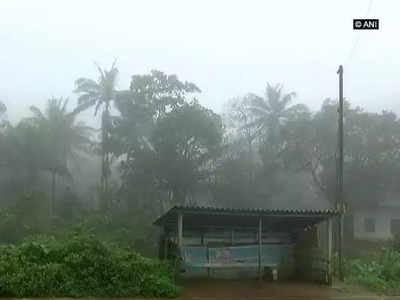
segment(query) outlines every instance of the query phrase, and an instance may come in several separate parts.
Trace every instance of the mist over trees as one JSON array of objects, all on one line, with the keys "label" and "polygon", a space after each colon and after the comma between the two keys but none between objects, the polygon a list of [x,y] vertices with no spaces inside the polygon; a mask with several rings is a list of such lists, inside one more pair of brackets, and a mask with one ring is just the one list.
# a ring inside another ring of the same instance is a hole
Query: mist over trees
[{"label": "mist over trees", "polygon": [[[222,114],[218,114],[200,104],[195,97],[202,90],[194,83],[181,81],[177,76],[154,70],[147,74],[132,75],[130,87],[120,90],[115,87],[119,71],[114,63],[109,70],[98,67],[99,79],[82,78],[75,80],[78,107],[71,107],[65,98],[50,98],[45,109],[31,107],[31,113],[14,125],[7,121],[5,104],[0,103],[0,179],[1,201],[0,238],[2,242],[16,242],[29,234],[63,230],[68,227],[78,225],[105,237],[122,240],[150,256],[154,251],[157,231],[151,224],[153,219],[174,205],[208,205],[230,207],[265,208],[325,208],[334,205],[335,177],[335,156],[337,141],[337,101],[329,98],[324,100],[319,111],[312,112],[305,104],[295,103],[296,93],[279,84],[267,83],[264,95],[246,94],[227,101]],[[350,207],[372,206],[400,192],[397,180],[400,175],[399,155],[400,145],[400,121],[393,112],[369,113],[358,107],[353,107],[349,99],[345,104],[344,170],[345,178],[344,197]],[[79,113],[87,109],[94,109],[94,118],[100,113],[101,127],[98,131],[76,120]]]}]

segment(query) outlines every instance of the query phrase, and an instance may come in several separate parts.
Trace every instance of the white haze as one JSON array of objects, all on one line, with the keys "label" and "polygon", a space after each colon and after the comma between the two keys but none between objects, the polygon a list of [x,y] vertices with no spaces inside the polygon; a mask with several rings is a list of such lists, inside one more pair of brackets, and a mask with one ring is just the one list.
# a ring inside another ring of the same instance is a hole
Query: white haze
[{"label": "white haze", "polygon": [[[153,69],[176,74],[182,79],[195,82],[203,91],[199,97],[202,104],[220,113],[224,103],[230,98],[250,92],[262,94],[267,82],[283,83],[288,90],[296,91],[298,95],[296,102],[303,102],[314,110],[319,108],[324,98],[337,96],[337,67],[343,63],[345,72],[345,96],[355,104],[372,111],[392,110],[399,114],[400,78],[400,57],[399,20],[400,1],[378,1],[363,0],[351,1],[232,1],[187,1],[61,1],[47,0],[25,1],[1,0],[0,6],[0,99],[7,105],[9,119],[15,121],[28,113],[28,107],[33,104],[42,107],[48,97],[68,97],[74,100],[76,96],[72,93],[75,79],[82,76],[96,78],[97,74],[93,62],[97,62],[107,69],[116,57],[120,71],[119,88],[128,88],[131,75],[146,73]],[[369,5],[371,5],[369,15],[380,19],[380,31],[353,32],[351,19],[365,16]],[[84,114],[85,120],[93,124],[93,110]]]}]

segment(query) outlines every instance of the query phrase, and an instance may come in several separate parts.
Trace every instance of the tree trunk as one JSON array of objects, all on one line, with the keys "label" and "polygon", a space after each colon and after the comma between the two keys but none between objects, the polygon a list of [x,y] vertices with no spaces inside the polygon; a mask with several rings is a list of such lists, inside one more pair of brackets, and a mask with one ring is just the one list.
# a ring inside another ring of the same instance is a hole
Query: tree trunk
[{"label": "tree trunk", "polygon": [[105,151],[104,147],[105,139],[105,120],[104,122],[105,116],[105,110],[102,115],[101,124],[101,165],[101,183],[100,181],[101,189],[101,193],[103,197],[104,189],[104,184],[105,168],[104,155]]},{"label": "tree trunk", "polygon": [[103,112],[102,117],[101,130],[102,134],[101,149],[101,157],[102,161],[101,170],[101,198],[103,199],[104,205],[106,209],[109,207],[108,186],[109,159],[109,154],[107,149],[108,145],[109,119],[109,113],[107,105]]},{"label": "tree trunk", "polygon": [[104,191],[107,196],[108,194],[108,187],[109,187],[108,183],[109,161],[109,153],[106,151],[104,154],[104,164],[105,168],[104,173],[105,171],[104,182]]},{"label": "tree trunk", "polygon": [[249,172],[249,180],[248,185],[249,183],[249,188],[250,188],[253,181],[254,174],[252,173],[254,172],[253,165],[253,155],[252,144],[252,140],[250,136],[248,136],[248,162],[250,167]]},{"label": "tree trunk", "polygon": [[55,199],[56,181],[56,172],[54,171],[52,171],[52,176],[51,193],[51,216],[54,216],[55,208]]},{"label": "tree trunk", "polygon": [[175,187],[172,189],[173,195],[173,200],[175,205],[185,205],[186,195],[186,190],[185,188]]}]

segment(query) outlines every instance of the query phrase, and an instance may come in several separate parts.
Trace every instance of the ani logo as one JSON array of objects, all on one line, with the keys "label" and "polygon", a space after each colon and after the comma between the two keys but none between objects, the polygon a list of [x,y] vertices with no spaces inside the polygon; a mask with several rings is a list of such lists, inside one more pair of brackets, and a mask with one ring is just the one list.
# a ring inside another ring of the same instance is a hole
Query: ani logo
[{"label": "ani logo", "polygon": [[379,28],[379,19],[353,19],[353,29],[356,30],[378,30]]}]

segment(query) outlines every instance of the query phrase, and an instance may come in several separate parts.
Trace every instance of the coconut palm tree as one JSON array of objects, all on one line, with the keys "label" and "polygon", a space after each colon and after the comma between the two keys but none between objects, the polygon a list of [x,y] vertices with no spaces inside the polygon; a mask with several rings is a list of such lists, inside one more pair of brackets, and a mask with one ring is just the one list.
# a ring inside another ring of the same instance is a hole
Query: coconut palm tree
[{"label": "coconut palm tree", "polygon": [[110,171],[109,144],[108,146],[111,123],[110,110],[112,101],[114,101],[117,93],[115,89],[118,70],[116,67],[116,62],[114,62],[109,70],[103,69],[96,64],[99,74],[99,78],[97,81],[87,78],[78,78],[75,83],[76,87],[75,92],[79,94],[78,102],[78,106],[75,111],[79,112],[93,106],[95,107],[95,116],[100,108],[102,109],[101,126],[101,155],[102,159],[101,172],[101,190],[104,196],[108,193],[108,179]]},{"label": "coconut palm tree", "polygon": [[6,112],[7,108],[5,104],[1,101],[0,102],[0,116],[4,114]]},{"label": "coconut palm tree", "polygon": [[7,123],[6,120],[6,116],[5,116],[7,109],[6,105],[1,101],[0,102],[0,128],[3,128],[6,124]]},{"label": "coconut palm tree", "polygon": [[265,98],[252,94],[249,95],[249,103],[248,108],[254,116],[255,120],[247,126],[256,127],[259,133],[264,133],[267,140],[271,143],[276,143],[280,135],[280,128],[283,123],[300,112],[308,109],[304,105],[300,104],[288,107],[288,106],[296,94],[292,92],[285,94],[283,92],[283,86],[279,84],[273,86],[268,83],[266,89]]},{"label": "coconut palm tree", "polygon": [[44,148],[46,153],[41,154],[46,156],[44,168],[50,172],[52,177],[51,192],[52,210],[54,211],[55,200],[56,180],[57,175],[62,176],[70,176],[69,169],[70,163],[78,157],[81,152],[86,151],[91,142],[90,137],[93,129],[85,125],[81,122],[76,122],[76,112],[67,112],[68,99],[57,99],[53,98],[48,100],[45,112],[44,113],[38,108],[34,106],[29,107],[34,116],[28,119],[33,125],[37,127],[39,131],[44,138],[45,147]]}]

